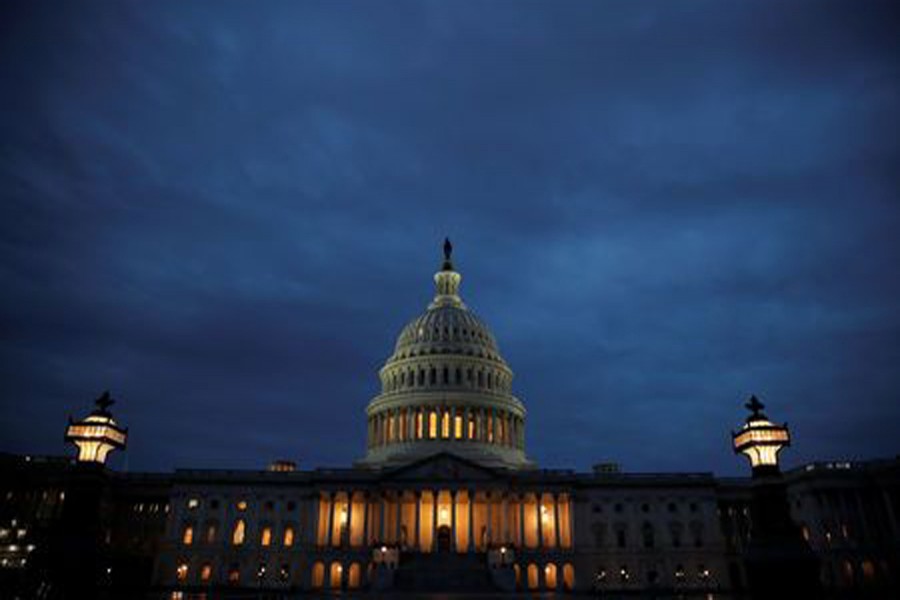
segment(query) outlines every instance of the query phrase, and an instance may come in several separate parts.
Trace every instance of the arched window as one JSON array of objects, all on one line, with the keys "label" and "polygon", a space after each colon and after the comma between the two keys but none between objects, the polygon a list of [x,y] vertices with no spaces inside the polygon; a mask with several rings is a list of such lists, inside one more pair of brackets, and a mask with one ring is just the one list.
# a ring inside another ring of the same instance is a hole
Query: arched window
[{"label": "arched window", "polygon": [[450,383],[449,378],[449,370],[447,366],[443,367],[442,376],[442,383],[446,385]]},{"label": "arched window", "polygon": [[284,528],[283,541],[283,547],[292,547],[294,540],[294,530],[292,526],[288,526]]},{"label": "arched window", "polygon": [[203,582],[209,582],[211,578],[212,572],[212,565],[209,563],[205,563],[201,566],[200,575],[200,580]]},{"label": "arched window", "polygon": [[433,385],[436,384],[437,375],[436,374],[436,369],[432,366],[429,371],[429,384]]},{"label": "arched window", "polygon": [[429,439],[435,439],[437,436],[437,413],[433,410],[429,410],[428,413],[429,424],[428,431],[429,435]]},{"label": "arched window", "polygon": [[229,568],[228,575],[228,583],[232,585],[237,585],[240,581],[240,572],[239,565],[233,562]]},{"label": "arched window", "polygon": [[244,543],[246,526],[243,519],[238,519],[235,524],[232,535],[232,545],[241,545]]},{"label": "arched window", "polygon": [[189,524],[184,526],[182,536],[182,543],[187,546],[192,545],[193,541],[194,531],[194,526]]},{"label": "arched window", "polygon": [[424,377],[425,377],[423,368],[418,371],[418,385],[420,386],[424,385]]},{"label": "arched window", "polygon": [[538,572],[538,568],[536,564],[532,563],[527,566],[527,585],[529,590],[534,590],[538,588],[539,581]]},{"label": "arched window", "polygon": [[360,587],[361,579],[361,568],[359,563],[355,562],[350,565],[348,570],[347,585],[348,589],[356,589]]},{"label": "arched window", "polygon": [[544,569],[545,587],[546,589],[555,590],[557,586],[557,569],[555,563],[547,563]]},{"label": "arched window", "polygon": [[343,568],[340,562],[335,561],[331,564],[330,571],[330,578],[329,585],[331,589],[340,589],[342,581],[342,574]]},{"label": "arched window", "polygon": [[268,526],[264,526],[261,532],[260,541],[260,546],[270,546],[271,544],[272,532],[272,528]]},{"label": "arched window", "polygon": [[188,571],[188,563],[180,563],[176,570],[176,577],[177,581],[182,582],[187,581]]},{"label": "arched window", "polygon": [[566,591],[573,591],[575,586],[575,579],[574,568],[571,563],[566,563],[563,567],[563,586]]},{"label": "arched window", "polygon": [[311,583],[312,589],[320,589],[324,587],[324,583],[325,568],[323,562],[315,562],[312,568]]},{"label": "arched window", "polygon": [[461,370],[458,366],[455,370],[455,382],[456,384],[460,384],[462,380],[462,372]]},{"label": "arched window", "polygon": [[450,427],[451,423],[450,414],[448,410],[444,409],[442,417],[441,437],[445,439],[450,437]]}]

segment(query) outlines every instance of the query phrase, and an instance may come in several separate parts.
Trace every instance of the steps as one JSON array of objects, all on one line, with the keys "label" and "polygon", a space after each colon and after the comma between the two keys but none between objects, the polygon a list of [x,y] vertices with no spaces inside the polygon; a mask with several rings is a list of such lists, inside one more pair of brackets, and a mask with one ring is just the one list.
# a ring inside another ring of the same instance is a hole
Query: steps
[{"label": "steps", "polygon": [[462,554],[449,552],[441,553],[426,553],[410,552],[401,554],[397,571],[395,575],[395,589],[399,591],[430,592],[485,592],[494,590],[485,553]]}]

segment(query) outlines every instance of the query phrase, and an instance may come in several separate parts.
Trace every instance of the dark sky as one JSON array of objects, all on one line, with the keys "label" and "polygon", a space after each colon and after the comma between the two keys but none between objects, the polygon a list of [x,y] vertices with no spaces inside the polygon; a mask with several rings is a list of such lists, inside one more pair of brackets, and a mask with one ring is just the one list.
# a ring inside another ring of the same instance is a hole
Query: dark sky
[{"label": "dark sky", "polygon": [[113,412],[131,429],[127,463],[132,471],[190,467],[260,468],[274,458],[294,458],[304,467],[347,465],[364,452],[364,406],[377,391],[376,375],[404,323],[425,309],[445,234],[453,238],[466,301],[492,328],[515,375],[514,388],[528,409],[527,452],[543,466],[585,469],[602,460],[619,461],[626,470],[747,472],[730,450],[730,430],[743,420],[746,396],[759,393],[773,418],[791,423],[796,445],[783,455],[788,466],[815,459],[874,458],[900,452],[900,68],[900,21],[892,2],[453,2],[4,2],[0,19],[0,449],[20,453],[66,454],[62,438],[68,414],[83,415],[105,387],[120,399]]}]

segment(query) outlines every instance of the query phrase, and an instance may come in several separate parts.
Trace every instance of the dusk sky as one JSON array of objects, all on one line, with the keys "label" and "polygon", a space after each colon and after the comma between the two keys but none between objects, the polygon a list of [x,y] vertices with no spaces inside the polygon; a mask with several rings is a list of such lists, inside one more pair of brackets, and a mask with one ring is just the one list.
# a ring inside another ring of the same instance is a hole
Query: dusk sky
[{"label": "dusk sky", "polygon": [[743,422],[748,395],[759,394],[771,418],[790,423],[795,445],[781,454],[788,467],[815,460],[889,457],[900,452],[900,15],[895,2],[462,2],[3,2],[0,22],[0,452],[73,454],[62,442],[68,415],[83,416],[107,387],[119,401],[112,411],[130,430],[129,448],[111,463],[118,469],[261,468],[277,457],[296,460],[301,468],[349,465],[365,453],[365,405],[378,391],[377,375],[403,325],[426,308],[444,236],[452,238],[465,301],[491,327],[514,374],[513,390],[527,408],[526,451],[541,467],[588,469],[596,462],[617,461],[628,471],[704,471],[745,475],[750,469],[730,448],[730,432]]}]

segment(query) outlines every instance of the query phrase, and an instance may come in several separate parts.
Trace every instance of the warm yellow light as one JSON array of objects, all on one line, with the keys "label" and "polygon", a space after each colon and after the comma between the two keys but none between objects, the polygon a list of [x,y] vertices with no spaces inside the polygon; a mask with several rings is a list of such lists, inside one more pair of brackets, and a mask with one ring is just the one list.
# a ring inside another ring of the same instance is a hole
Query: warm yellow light
[{"label": "warm yellow light", "polygon": [[246,525],[243,519],[239,519],[236,523],[234,529],[232,537],[232,545],[242,545],[244,542]]},{"label": "warm yellow light", "polygon": [[785,426],[777,425],[763,418],[758,418],[750,420],[744,424],[741,430],[733,435],[733,446],[736,451],[747,456],[753,468],[762,467],[778,467],[778,452],[785,446],[790,444],[789,432]]},{"label": "warm yellow light", "polygon": [[176,577],[178,581],[184,581],[187,579],[188,571],[188,566],[186,563],[182,563],[177,567],[176,572]]},{"label": "warm yellow light", "polygon": [[437,436],[437,413],[434,411],[429,411],[428,417],[429,439],[435,439]]},{"label": "warm yellow light", "polygon": [[247,502],[243,500],[237,502],[236,506],[238,511],[243,511],[247,509]]},{"label": "warm yellow light", "polygon": [[269,546],[271,543],[272,531],[271,527],[264,527],[261,534],[261,546]]},{"label": "warm yellow light", "polygon": [[183,532],[182,541],[184,545],[191,545],[193,541],[193,536],[194,530],[192,526],[186,526]]},{"label": "warm yellow light", "polygon": [[456,415],[454,418],[454,437],[457,439],[462,439],[463,435],[463,417],[460,415]]},{"label": "warm yellow light", "polygon": [[283,540],[283,544],[285,547],[289,547],[293,545],[294,537],[294,531],[292,527],[287,527],[284,532]]},{"label": "warm yellow light", "polygon": [[202,581],[206,582],[210,580],[212,572],[212,568],[210,564],[204,564],[201,569],[200,577]]}]

